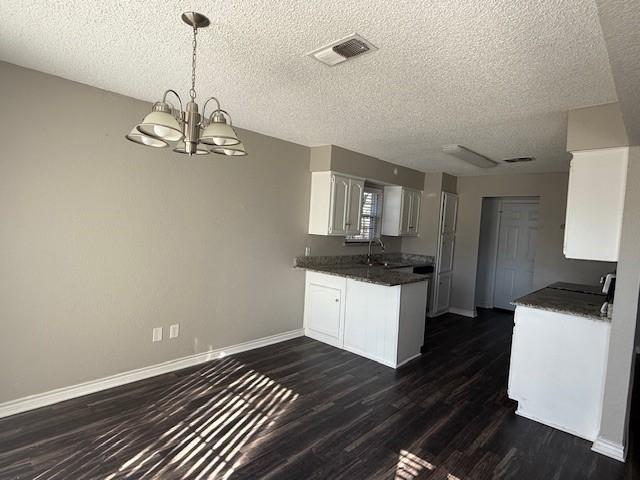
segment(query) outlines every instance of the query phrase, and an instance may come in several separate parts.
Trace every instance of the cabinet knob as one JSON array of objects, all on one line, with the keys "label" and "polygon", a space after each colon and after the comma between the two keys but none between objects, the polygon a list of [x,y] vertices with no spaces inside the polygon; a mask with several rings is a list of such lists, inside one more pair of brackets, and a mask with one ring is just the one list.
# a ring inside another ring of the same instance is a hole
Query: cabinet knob
[{"label": "cabinet knob", "polygon": [[335,302],[339,302],[339,299],[337,298],[336,297]]}]

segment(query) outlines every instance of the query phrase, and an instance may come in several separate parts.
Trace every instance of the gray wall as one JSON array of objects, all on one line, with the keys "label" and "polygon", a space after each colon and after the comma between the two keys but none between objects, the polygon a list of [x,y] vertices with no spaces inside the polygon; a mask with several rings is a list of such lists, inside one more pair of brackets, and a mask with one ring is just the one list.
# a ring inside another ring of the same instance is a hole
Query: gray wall
[{"label": "gray wall", "polygon": [[[191,158],[163,149],[148,149],[126,141],[123,135],[149,111],[150,104],[5,63],[0,63],[0,88],[4,91],[0,129],[3,151],[0,160],[0,312],[2,327],[0,348],[0,402],[74,384],[208,350],[302,327],[303,272],[291,269],[292,257],[303,254],[305,245],[311,244],[314,253],[351,253],[339,239],[307,236],[310,181],[309,148],[247,131],[239,132],[250,155],[246,157],[200,156]],[[165,326],[165,341],[152,344],[150,332],[154,326]],[[169,341],[167,327],[179,321],[181,327],[180,338]]]},{"label": "gray wall", "polygon": [[628,417],[635,356],[634,349],[638,316],[638,306],[640,287],[640,255],[638,247],[638,238],[640,238],[640,146],[634,146],[630,150],[622,231],[612,323],[610,337],[602,416],[599,437],[617,444],[626,444]]},{"label": "gray wall", "polygon": [[550,173],[548,174],[502,175],[467,177],[459,177],[457,184],[459,200],[456,242],[454,260],[454,272],[451,305],[460,309],[473,310],[475,301],[475,284],[477,269],[482,202],[483,197],[527,196],[540,198],[539,236],[537,242],[534,281],[534,288],[540,288],[556,281],[564,281],[591,284],[597,284],[601,274],[615,269],[615,264],[610,263],[575,260],[569,260],[564,257],[562,251],[566,205],[568,173]]}]

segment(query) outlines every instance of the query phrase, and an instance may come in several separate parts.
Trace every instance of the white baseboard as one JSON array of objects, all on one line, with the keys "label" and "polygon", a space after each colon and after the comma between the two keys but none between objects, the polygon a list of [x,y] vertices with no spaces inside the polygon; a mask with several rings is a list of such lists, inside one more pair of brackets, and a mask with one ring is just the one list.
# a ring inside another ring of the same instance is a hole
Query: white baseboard
[{"label": "white baseboard", "polygon": [[476,318],[477,317],[477,313],[475,309],[475,308],[472,310],[464,309],[456,307],[449,307],[449,313],[457,314],[460,315],[472,318]]},{"label": "white baseboard", "polygon": [[598,436],[594,442],[592,446],[591,450],[619,461],[621,462],[625,462],[626,453],[623,445],[610,441]]},{"label": "white baseboard", "polygon": [[584,439],[590,441],[595,441],[595,436],[587,433],[581,432],[576,431],[570,428],[565,426],[545,419],[532,414],[521,408],[519,403],[518,407],[515,412],[518,415],[528,419],[548,426],[556,429]]},{"label": "white baseboard", "polygon": [[494,305],[492,304],[479,304],[475,306],[477,307],[487,309],[493,309],[494,307]]},{"label": "white baseboard", "polygon": [[200,364],[229,355],[246,351],[270,345],[305,335],[302,328],[230,346],[188,356],[146,367],[121,373],[106,377],[21,398],[0,404],[0,418],[9,416],[100,391]]},{"label": "white baseboard", "polygon": [[396,365],[396,369],[412,361],[417,358],[419,358],[422,354],[423,353],[418,353],[402,361]]}]

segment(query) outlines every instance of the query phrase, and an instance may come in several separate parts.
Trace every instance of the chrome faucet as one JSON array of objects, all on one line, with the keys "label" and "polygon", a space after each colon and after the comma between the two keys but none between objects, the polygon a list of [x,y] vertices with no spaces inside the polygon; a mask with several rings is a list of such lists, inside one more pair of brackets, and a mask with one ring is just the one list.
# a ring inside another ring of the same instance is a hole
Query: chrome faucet
[{"label": "chrome faucet", "polygon": [[370,267],[373,264],[371,259],[371,255],[372,245],[374,242],[378,242],[380,246],[382,251],[386,250],[385,249],[385,246],[381,238],[373,238],[368,242],[368,246],[367,263]]}]

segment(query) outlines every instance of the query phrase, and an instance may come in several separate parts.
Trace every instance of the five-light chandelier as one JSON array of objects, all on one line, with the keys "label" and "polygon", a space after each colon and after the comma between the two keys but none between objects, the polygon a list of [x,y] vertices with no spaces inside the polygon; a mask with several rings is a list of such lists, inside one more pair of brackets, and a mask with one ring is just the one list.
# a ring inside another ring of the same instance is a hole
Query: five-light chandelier
[{"label": "five-light chandelier", "polygon": [[[126,137],[130,141],[146,146],[159,148],[168,147],[170,143],[177,142],[174,152],[190,155],[203,155],[211,152],[224,155],[247,155],[244,147],[238,138],[232,126],[231,116],[226,111],[221,109],[219,101],[214,97],[208,98],[203,105],[202,114],[199,113],[199,107],[195,101],[197,30],[209,26],[210,22],[206,16],[196,12],[184,12],[181,18],[185,23],[193,28],[191,89],[189,91],[190,100],[186,105],[186,110],[183,110],[182,100],[175,90],[167,90],[160,101],[155,103],[151,111],[140,124],[136,125]],[[171,94],[176,97],[181,108],[176,109],[166,98]],[[207,104],[212,100],[216,107],[207,118],[205,114]]]}]

